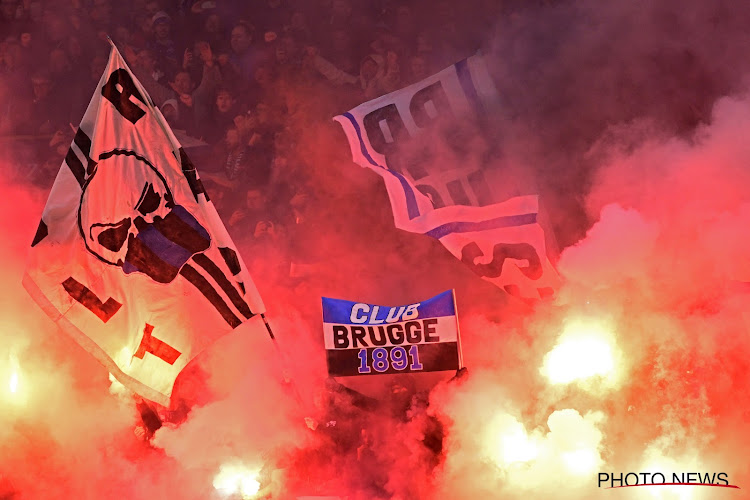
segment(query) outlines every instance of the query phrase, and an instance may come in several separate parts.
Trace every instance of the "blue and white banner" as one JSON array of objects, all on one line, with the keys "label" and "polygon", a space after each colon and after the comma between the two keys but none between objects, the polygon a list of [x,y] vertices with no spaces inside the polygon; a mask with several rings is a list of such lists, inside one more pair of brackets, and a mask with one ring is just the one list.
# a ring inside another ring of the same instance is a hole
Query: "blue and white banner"
[{"label": "blue and white banner", "polygon": [[536,194],[508,198],[492,191],[495,184],[508,184],[515,179],[502,179],[498,182],[488,183],[483,170],[445,161],[417,164],[401,153],[418,136],[438,123],[460,126],[466,116],[491,115],[497,112],[498,95],[481,56],[477,55],[461,61],[448,68],[417,83],[360,105],[334,119],[340,123],[346,133],[355,162],[378,173],[385,181],[397,228],[438,238],[454,256],[466,264],[478,275],[516,296],[537,298],[551,294],[559,285],[559,277],[547,258],[545,234],[538,222],[539,202]]},{"label": "blue and white banner", "polygon": [[456,370],[460,368],[460,347],[454,297],[452,289],[425,301],[406,305],[391,307],[322,297],[324,340],[327,358],[329,376],[346,376]]}]

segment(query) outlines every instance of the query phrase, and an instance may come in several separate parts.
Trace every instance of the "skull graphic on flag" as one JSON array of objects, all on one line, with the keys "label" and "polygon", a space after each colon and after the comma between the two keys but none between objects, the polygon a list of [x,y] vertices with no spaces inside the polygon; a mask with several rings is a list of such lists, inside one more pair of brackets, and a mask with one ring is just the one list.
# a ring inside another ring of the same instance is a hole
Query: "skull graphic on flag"
[{"label": "skull graphic on flag", "polygon": [[[211,240],[208,232],[182,205],[176,205],[171,191],[162,173],[144,157],[129,151],[116,150],[102,154],[93,173],[84,185],[78,216],[79,228],[87,250],[105,263],[121,267],[126,274],[140,272],[160,283],[169,283],[177,276],[181,268],[192,256],[209,248]],[[141,190],[126,191],[115,197],[107,197],[102,194],[112,192],[114,186],[142,186]]]}]

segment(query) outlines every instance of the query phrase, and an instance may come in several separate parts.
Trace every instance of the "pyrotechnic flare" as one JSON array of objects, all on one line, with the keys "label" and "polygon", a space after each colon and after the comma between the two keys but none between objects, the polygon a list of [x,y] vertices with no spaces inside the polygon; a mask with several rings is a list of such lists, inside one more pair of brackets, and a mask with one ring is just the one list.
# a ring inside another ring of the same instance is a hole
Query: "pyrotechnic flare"
[{"label": "pyrotechnic flare", "polygon": [[545,357],[541,371],[552,384],[567,384],[599,376],[608,385],[614,384],[617,380],[618,372],[616,364],[619,358],[619,352],[616,345],[613,334],[608,331],[603,323],[599,323],[589,319],[573,321],[566,325],[555,346]]}]

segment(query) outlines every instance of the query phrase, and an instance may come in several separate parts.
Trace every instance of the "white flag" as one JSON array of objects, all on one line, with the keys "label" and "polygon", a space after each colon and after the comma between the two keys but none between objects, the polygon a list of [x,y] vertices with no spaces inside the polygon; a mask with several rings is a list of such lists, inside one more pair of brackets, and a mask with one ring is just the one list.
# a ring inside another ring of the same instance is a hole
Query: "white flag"
[{"label": "white flag", "polygon": [[24,285],[32,297],[59,326],[102,363],[124,385],[145,398],[168,406],[174,380],[187,363],[215,340],[264,310],[264,305],[234,245],[206,193],[194,167],[145,90],[131,72],[114,46],[106,68],[54,183],[32,245]]},{"label": "white flag", "polygon": [[342,126],[348,138],[355,162],[378,173],[385,181],[394,216],[395,226],[401,229],[438,238],[449,251],[479,275],[516,296],[538,298],[552,293],[559,283],[559,278],[547,257],[544,231],[538,222],[539,207],[537,195],[516,196],[499,203],[494,200],[482,171],[461,166],[434,168],[404,164],[403,158],[395,159],[399,148],[440,120],[449,120],[472,114],[493,112],[498,102],[497,92],[481,56],[475,55],[415,84],[365,103],[335,118]]}]

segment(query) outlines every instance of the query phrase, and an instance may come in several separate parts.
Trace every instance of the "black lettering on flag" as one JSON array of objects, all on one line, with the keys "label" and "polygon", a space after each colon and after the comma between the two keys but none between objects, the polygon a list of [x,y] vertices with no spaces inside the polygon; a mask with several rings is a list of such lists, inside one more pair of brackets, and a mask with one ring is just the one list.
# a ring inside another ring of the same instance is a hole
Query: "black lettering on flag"
[{"label": "black lettering on flag", "polygon": [[404,327],[400,324],[393,324],[386,327],[387,333],[389,339],[392,344],[400,344],[403,342],[404,334]]},{"label": "black lettering on flag", "polygon": [[38,227],[31,245],[33,247],[43,240],[48,234],[48,227],[44,221],[40,220]]},{"label": "black lettering on flag", "polygon": [[179,272],[184,277],[200,291],[204,296],[208,300],[231,327],[235,328],[241,324],[240,319],[236,316],[204,277],[189,264],[185,264]]},{"label": "black lettering on flag", "polygon": [[80,128],[78,128],[74,137],[74,142],[78,147],[87,160],[86,170],[86,174],[90,176],[93,171],[93,169],[96,165],[96,162],[90,158],[90,154],[92,145],[91,140]]},{"label": "black lettering on flag", "polygon": [[[116,70],[111,73],[107,82],[102,88],[102,96],[112,103],[113,105],[122,116],[134,125],[147,113],[134,102],[130,100],[131,96],[134,97],[146,105],[146,101],[140,93],[130,75],[126,70],[121,68]],[[118,84],[122,88],[122,92],[117,88]]]},{"label": "black lettering on flag", "polygon": [[445,203],[443,202],[442,198],[437,190],[433,186],[421,184],[416,186],[419,191],[430,199],[434,208],[436,209],[445,207]]},{"label": "black lettering on flag", "polygon": [[155,327],[147,323],[144,329],[143,337],[139,346],[133,356],[142,360],[146,352],[150,353],[171,365],[178,359],[181,354],[178,350],[169,345],[165,342],[151,335]]},{"label": "black lettering on flag", "polygon": [[183,173],[195,198],[198,202],[198,195],[202,193],[204,194],[206,201],[211,201],[199,177],[196,169],[182,146],[179,150],[181,164]]},{"label": "black lettering on flag", "polygon": [[495,245],[493,249],[493,260],[488,264],[475,264],[475,260],[480,257],[485,256],[476,241],[468,244],[462,249],[461,260],[467,265],[477,274],[482,277],[495,278],[501,276],[504,263],[506,259],[527,260],[529,265],[525,267],[519,267],[519,269],[528,279],[537,280],[542,276],[543,272],[541,261],[535,248],[531,245],[527,243],[519,243],[515,244],[507,243],[500,243]]},{"label": "black lettering on flag", "polygon": [[347,327],[340,325],[333,325],[333,336],[334,348],[339,349],[346,348],[349,346],[348,335],[348,331]]},{"label": "black lettering on flag", "polygon": [[358,345],[358,340],[363,347],[369,347],[365,340],[366,332],[365,327],[361,326],[351,326],[352,342],[352,346],[356,348]]},{"label": "black lettering on flag", "polygon": [[79,159],[75,153],[72,148],[69,148],[65,158],[65,162],[68,167],[71,171],[79,185],[79,186],[83,187],[86,180],[86,171],[82,163]]},{"label": "black lettering on flag", "polygon": [[462,205],[466,206],[471,205],[469,198],[465,191],[461,180],[454,180],[449,182],[446,186],[451,197],[455,205]]},{"label": "black lettering on flag", "polygon": [[468,175],[468,181],[470,186],[476,197],[478,206],[485,206],[491,204],[493,201],[491,192],[485,178],[483,171],[478,170]]},{"label": "black lettering on flag", "polygon": [[439,342],[440,340],[439,336],[435,334],[438,322],[438,318],[430,318],[423,321],[424,338],[425,342]]},{"label": "black lettering on flag", "polygon": [[212,261],[208,257],[201,253],[193,257],[194,261],[206,270],[222,289],[232,302],[235,307],[247,318],[251,318],[254,314],[250,309],[248,305],[242,298],[237,290],[227,278],[221,269]]},{"label": "black lettering on flag", "polygon": [[[452,110],[446,93],[440,81],[438,81],[416,92],[412,97],[410,101],[409,110],[416,125],[421,128],[426,128],[435,120],[441,117],[453,115]],[[430,112],[427,107],[427,103],[431,103],[434,110],[435,116],[430,116]]]},{"label": "black lettering on flag", "polygon": [[[367,327],[371,343],[375,346],[384,346],[388,341],[385,330],[384,326],[380,326],[376,327],[372,326]],[[380,334],[376,337],[376,331]]]},{"label": "black lettering on flag", "polygon": [[110,297],[103,304],[100,299],[90,290],[85,286],[70,276],[62,284],[64,288],[70,296],[91,311],[105,323],[109,321],[120,308],[123,305]]},{"label": "black lettering on flag", "polygon": [[219,247],[219,251],[221,254],[230,271],[234,275],[240,274],[241,268],[237,254],[235,250],[231,248],[225,247]]},{"label": "black lettering on flag", "polygon": [[87,177],[93,172],[96,162],[90,158],[91,142],[90,138],[79,128],[75,133],[74,142],[80,150],[86,160],[86,165],[83,164],[71,146],[66,153],[65,162],[73,174],[80,186],[83,187]]},{"label": "black lettering on flag", "polygon": [[[402,139],[409,136],[403,121],[395,104],[390,104],[370,112],[363,118],[363,124],[371,145],[374,150],[381,154],[386,155],[393,153],[398,142]],[[386,137],[383,128],[388,130],[390,137]]]},{"label": "black lettering on flag", "polygon": [[414,181],[428,176],[428,171],[424,168],[425,159],[416,157],[405,158],[403,154],[399,154],[399,144],[411,138],[395,104],[390,104],[366,114],[363,120],[363,125],[373,149],[386,157],[386,168],[403,174],[406,170]]}]

